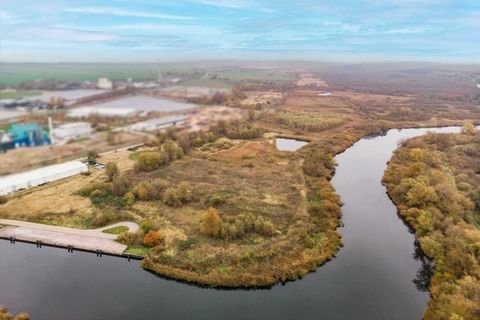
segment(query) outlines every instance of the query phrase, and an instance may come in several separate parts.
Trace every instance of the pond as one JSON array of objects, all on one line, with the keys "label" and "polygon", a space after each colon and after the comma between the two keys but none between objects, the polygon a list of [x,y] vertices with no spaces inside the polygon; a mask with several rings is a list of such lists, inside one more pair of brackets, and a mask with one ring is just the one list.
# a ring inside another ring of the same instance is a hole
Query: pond
[{"label": "pond", "polygon": [[278,150],[283,151],[287,151],[292,152],[296,151],[307,144],[308,144],[308,142],[299,140],[284,138],[276,138],[276,146]]},{"label": "pond", "polygon": [[[429,298],[429,293],[424,291],[428,281],[429,264],[415,248],[414,237],[399,217],[381,182],[386,165],[398,143],[402,139],[424,134],[428,129],[390,130],[385,136],[362,139],[337,157],[338,166],[332,182],[344,203],[343,212],[344,227],[340,229],[345,245],[335,259],[300,280],[262,290],[221,290],[204,288],[163,279],[141,269],[137,262],[111,257],[98,258],[92,254],[62,250],[18,243],[13,245],[6,241],[0,241],[0,304],[8,306],[13,312],[28,311],[34,320],[79,319],[243,319],[353,319],[357,320],[388,319],[421,319]],[[432,131],[455,132],[459,128],[440,128]]]}]

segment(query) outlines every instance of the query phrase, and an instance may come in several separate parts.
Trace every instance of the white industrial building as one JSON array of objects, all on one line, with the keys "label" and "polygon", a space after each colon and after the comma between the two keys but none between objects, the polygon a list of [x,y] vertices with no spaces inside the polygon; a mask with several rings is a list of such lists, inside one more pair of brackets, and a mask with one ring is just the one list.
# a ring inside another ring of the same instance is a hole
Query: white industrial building
[{"label": "white industrial building", "polygon": [[107,78],[99,78],[97,82],[97,88],[100,89],[113,89],[113,85],[112,81]]},{"label": "white industrial building", "polygon": [[46,183],[77,175],[88,171],[87,165],[78,161],[72,161],[56,165],[49,166],[26,172],[5,176],[0,178],[0,195],[5,195],[12,194],[18,191],[42,185]]},{"label": "white industrial building", "polygon": [[97,116],[110,118],[117,117],[126,117],[133,116],[138,112],[134,109],[128,108],[110,108],[88,107],[81,107],[79,108],[71,109],[67,114],[68,117],[75,118],[87,118],[93,116]]},{"label": "white industrial building", "polygon": [[84,122],[76,122],[74,123],[70,123],[64,124],[52,130],[51,134],[55,140],[66,140],[77,139],[91,136],[92,132],[92,128],[90,123]]},{"label": "white industrial building", "polygon": [[168,117],[158,118],[136,123],[130,126],[130,129],[134,131],[154,131],[164,129],[170,127],[185,124],[189,120],[184,116],[170,116]]}]

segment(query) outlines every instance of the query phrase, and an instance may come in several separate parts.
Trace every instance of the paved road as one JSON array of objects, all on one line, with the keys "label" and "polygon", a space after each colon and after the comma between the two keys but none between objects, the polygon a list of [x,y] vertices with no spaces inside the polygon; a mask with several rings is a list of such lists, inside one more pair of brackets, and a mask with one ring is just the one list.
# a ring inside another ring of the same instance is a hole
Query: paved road
[{"label": "paved road", "polygon": [[136,223],[130,222],[121,222],[103,228],[86,230],[54,226],[27,222],[14,220],[0,219],[0,225],[7,225],[0,230],[0,236],[5,238],[14,237],[19,240],[22,240],[34,242],[40,240],[45,244],[49,244],[66,247],[71,245],[75,248],[88,250],[92,251],[101,250],[106,253],[122,254],[128,246],[116,242],[117,235],[110,234],[101,232],[104,230],[120,226],[124,226],[128,227],[130,232],[136,232],[140,229]]},{"label": "paved road", "polygon": [[36,230],[41,230],[45,231],[62,233],[75,235],[95,237],[100,238],[107,239],[111,239],[115,240],[117,237],[117,235],[105,233],[102,231],[116,227],[121,226],[125,226],[129,228],[129,232],[136,233],[139,229],[138,223],[130,222],[121,222],[107,226],[102,228],[94,229],[80,229],[64,227],[21,221],[16,220],[0,219],[0,225],[13,226]]}]

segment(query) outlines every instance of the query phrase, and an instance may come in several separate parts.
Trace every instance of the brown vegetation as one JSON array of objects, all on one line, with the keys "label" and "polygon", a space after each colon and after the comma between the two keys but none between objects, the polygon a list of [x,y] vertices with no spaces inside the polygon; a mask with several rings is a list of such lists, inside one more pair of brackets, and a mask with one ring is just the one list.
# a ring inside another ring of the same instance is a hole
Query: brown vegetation
[{"label": "brown vegetation", "polygon": [[398,207],[400,213],[413,228],[422,249],[435,263],[430,289],[432,298],[425,315],[425,319],[478,319],[480,315],[480,232],[478,225],[480,218],[480,178],[477,174],[480,170],[480,134],[474,131],[471,124],[466,123],[463,134],[431,134],[405,142],[401,148],[397,150],[385,173],[384,180],[389,193]]},{"label": "brown vegetation", "polygon": [[0,307],[0,320],[29,320],[30,318],[28,314],[27,313],[23,313],[16,315],[17,316],[11,314],[5,307],[1,306]]},{"label": "brown vegetation", "polygon": [[[246,110],[209,108],[199,110],[193,115],[191,128],[182,133],[165,132],[149,139],[148,144],[135,152],[122,151],[99,157],[101,163],[116,162],[119,174],[111,174],[111,182],[103,171],[93,170],[90,177],[79,177],[42,187],[14,197],[0,207],[0,216],[80,227],[100,226],[118,219],[131,219],[143,224],[138,234],[121,234],[118,240],[132,247],[143,247],[145,238],[151,231],[159,233],[164,241],[150,249],[143,263],[144,267],[165,276],[208,285],[237,287],[266,286],[300,277],[313,270],[333,257],[342,243],[336,229],[340,223],[341,203],[329,181],[335,169],[334,157],[366,134],[380,134],[393,127],[454,124],[465,118],[480,120],[480,111],[468,101],[453,101],[453,95],[445,99],[439,96],[389,94],[379,90],[353,92],[344,88],[365,88],[355,78],[342,89],[328,69],[325,76],[334,94],[320,97],[316,88],[291,89],[296,85],[291,81],[249,81],[240,83],[243,90],[281,91],[282,105],[264,103],[250,110],[248,120],[236,121],[226,120],[242,115]],[[413,190],[405,200],[411,205],[432,204],[437,200],[427,180],[420,179],[411,186]],[[294,153],[279,152],[274,146],[274,135],[289,136],[311,141],[309,145]],[[427,213],[417,212],[419,231],[428,234],[432,226]],[[470,182],[462,181],[458,188],[467,188]],[[208,128],[211,119],[223,120]],[[422,159],[423,154],[414,152],[416,158]],[[412,167],[410,174],[414,174],[418,168]],[[442,194],[435,190],[437,198]]]}]

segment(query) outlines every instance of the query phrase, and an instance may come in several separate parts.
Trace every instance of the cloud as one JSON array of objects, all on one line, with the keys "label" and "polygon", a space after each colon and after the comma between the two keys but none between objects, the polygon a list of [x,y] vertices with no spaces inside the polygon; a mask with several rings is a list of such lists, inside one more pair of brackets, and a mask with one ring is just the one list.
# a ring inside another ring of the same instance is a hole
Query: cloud
[{"label": "cloud", "polygon": [[111,33],[107,33],[99,31],[89,30],[59,25],[51,25],[53,26],[39,27],[33,27],[14,29],[9,30],[4,36],[8,39],[34,41],[41,40],[71,42],[98,42],[113,41],[119,39],[118,35]]},{"label": "cloud", "polygon": [[190,25],[156,24],[125,24],[123,25],[116,25],[109,28],[110,30],[121,31],[140,31],[163,32],[170,33],[177,34],[175,33],[186,34],[203,34],[208,35],[213,34],[217,34],[222,31],[214,27],[203,26],[197,25]]},{"label": "cloud", "polygon": [[128,17],[154,18],[159,19],[182,20],[193,20],[197,18],[186,16],[174,15],[158,13],[147,12],[139,11],[133,11],[122,9],[107,7],[81,7],[79,8],[68,8],[63,11],[73,13],[89,14],[106,15],[110,15]]},{"label": "cloud", "polygon": [[190,2],[199,4],[203,5],[232,9],[240,9],[247,8],[252,6],[252,4],[246,1],[236,0],[190,0]]},{"label": "cloud", "polygon": [[8,12],[2,11],[0,11],[0,25],[10,25],[22,23],[27,22],[27,20],[21,18]]}]

